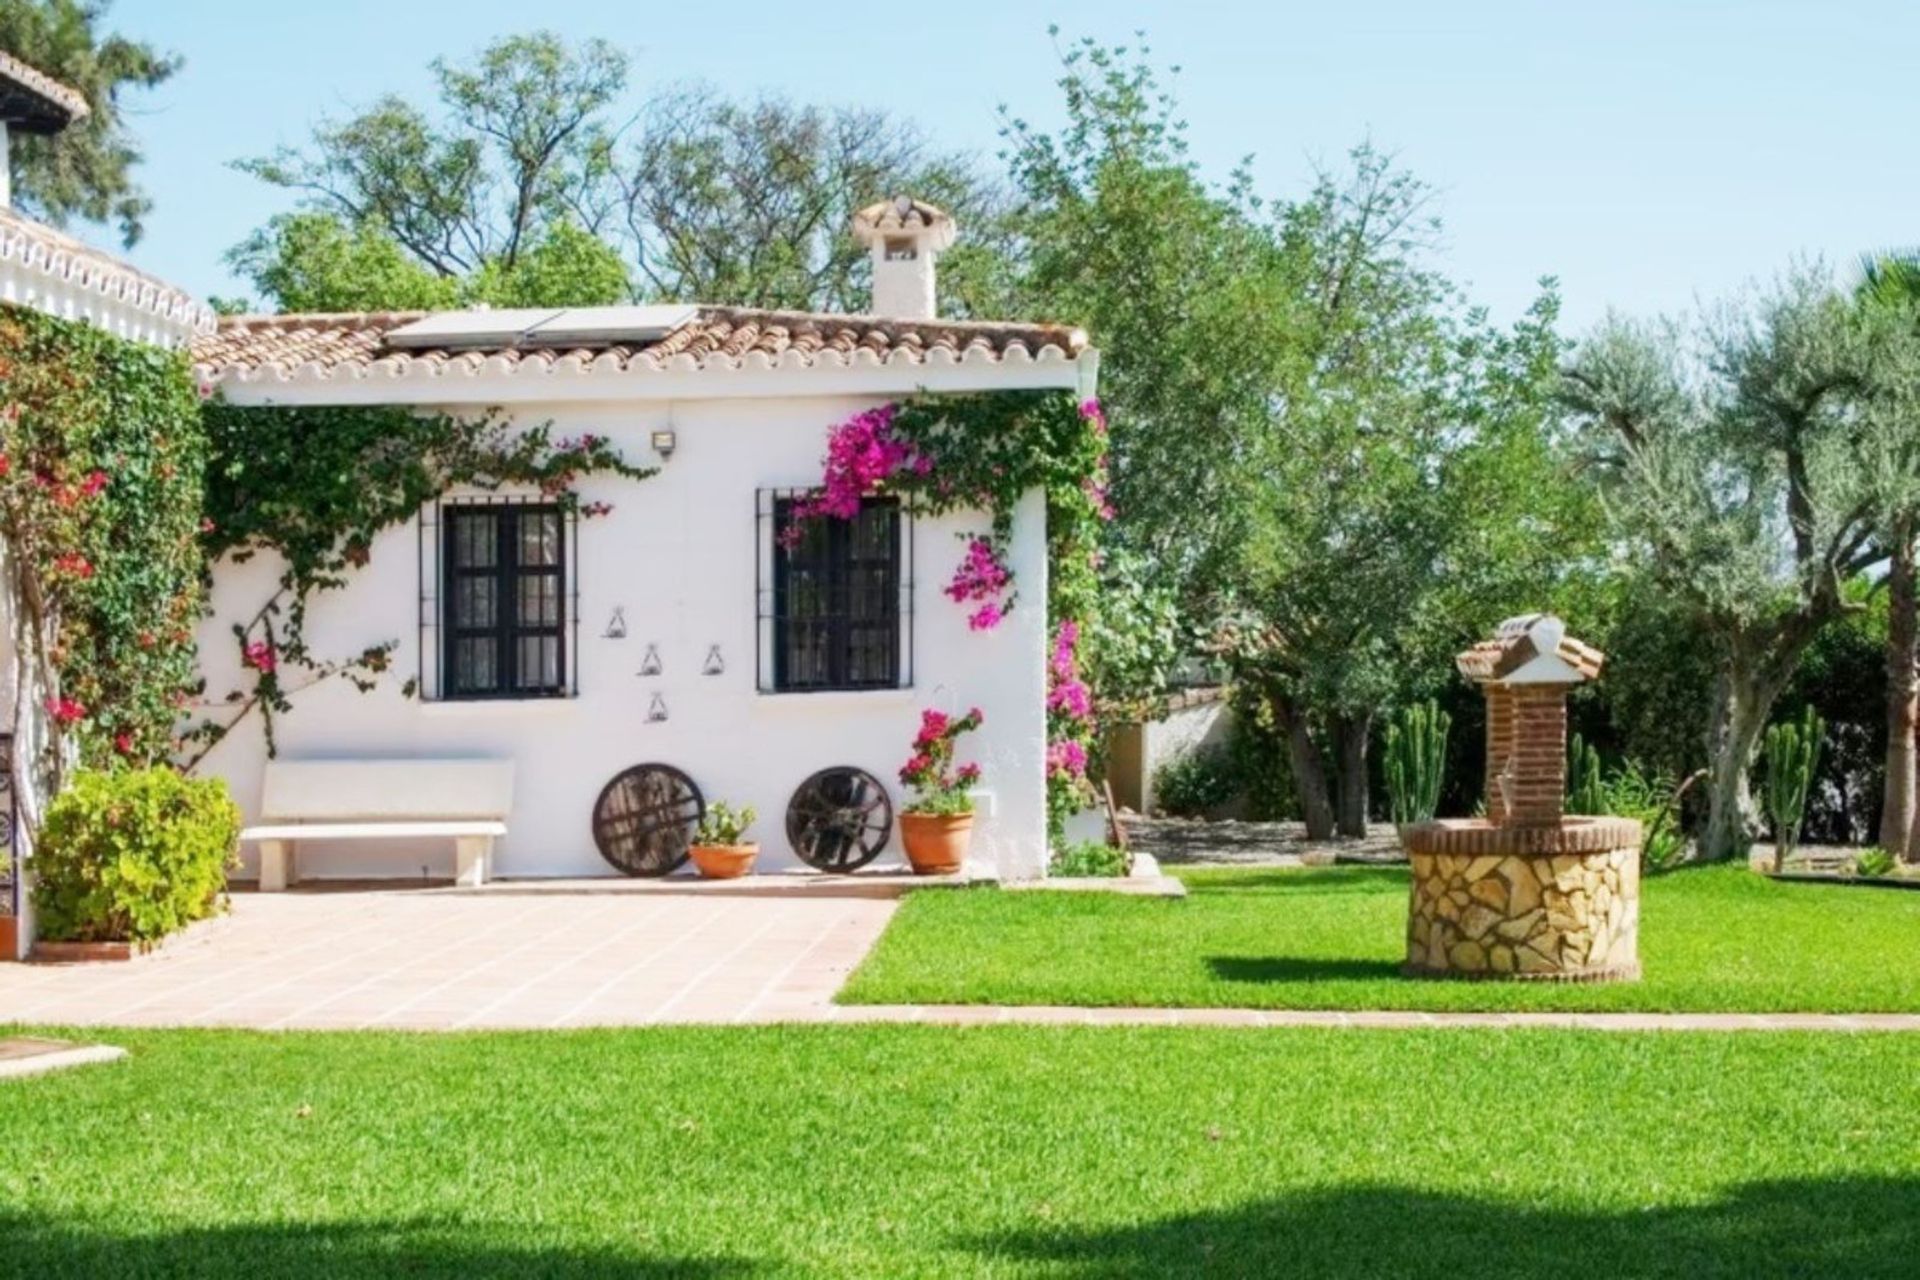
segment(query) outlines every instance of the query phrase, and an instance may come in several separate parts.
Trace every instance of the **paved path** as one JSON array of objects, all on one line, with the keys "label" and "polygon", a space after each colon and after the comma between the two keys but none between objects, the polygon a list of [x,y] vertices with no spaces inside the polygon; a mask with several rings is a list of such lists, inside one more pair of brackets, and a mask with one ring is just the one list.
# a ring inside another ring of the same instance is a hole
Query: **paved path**
[{"label": "paved path", "polygon": [[817,1018],[884,928],[897,904],[885,899],[788,894],[766,897],[691,894],[454,892],[417,890],[236,894],[230,915],[204,923],[154,954],[121,963],[0,965],[0,1023],[124,1026],[231,1026],[267,1029],[400,1028],[408,1029],[527,1028]]}]

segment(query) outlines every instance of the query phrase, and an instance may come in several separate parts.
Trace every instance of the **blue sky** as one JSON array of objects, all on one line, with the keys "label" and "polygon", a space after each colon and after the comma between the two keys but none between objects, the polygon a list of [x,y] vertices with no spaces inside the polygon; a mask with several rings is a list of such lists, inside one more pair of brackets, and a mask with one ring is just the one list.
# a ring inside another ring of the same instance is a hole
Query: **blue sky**
[{"label": "blue sky", "polygon": [[635,55],[635,96],[667,83],[701,79],[738,94],[769,88],[806,100],[885,106],[917,119],[945,146],[992,151],[999,103],[1040,123],[1058,119],[1055,52],[1046,25],[1119,42],[1143,27],[1161,60],[1174,63],[1198,158],[1217,176],[1248,152],[1265,193],[1297,194],[1313,169],[1367,135],[1442,190],[1446,268],[1503,319],[1523,309],[1540,274],[1560,276],[1574,332],[1613,309],[1670,312],[1784,268],[1796,254],[1818,254],[1845,266],[1863,249],[1920,243],[1920,167],[1910,163],[1920,100],[1910,60],[1920,45],[1920,5],[1840,2],[1498,3],[1011,3],[981,0],[962,5],[729,3],[724,6],[575,0],[338,0],[299,4],[246,0],[119,0],[108,22],[186,56],[176,80],[136,104],[154,210],[138,264],[199,292],[239,293],[220,260],[227,247],[287,203],[287,197],[227,168],[228,160],[304,140],[312,122],[393,89],[425,97],[431,57],[464,55],[497,35],[544,25],[572,37],[606,36]]}]

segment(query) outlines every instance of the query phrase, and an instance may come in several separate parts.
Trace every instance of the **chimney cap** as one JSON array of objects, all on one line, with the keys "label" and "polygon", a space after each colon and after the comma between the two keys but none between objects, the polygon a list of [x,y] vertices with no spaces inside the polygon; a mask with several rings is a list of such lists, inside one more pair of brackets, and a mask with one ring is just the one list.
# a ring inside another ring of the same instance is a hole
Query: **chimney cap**
[{"label": "chimney cap", "polygon": [[89,105],[81,93],[9,54],[0,51],[0,120],[19,132],[48,135],[55,134],[90,115]]},{"label": "chimney cap", "polygon": [[931,203],[902,195],[874,203],[858,211],[853,218],[853,232],[862,243],[870,245],[881,239],[904,236],[917,238],[928,248],[941,251],[952,244],[957,228],[952,216]]}]

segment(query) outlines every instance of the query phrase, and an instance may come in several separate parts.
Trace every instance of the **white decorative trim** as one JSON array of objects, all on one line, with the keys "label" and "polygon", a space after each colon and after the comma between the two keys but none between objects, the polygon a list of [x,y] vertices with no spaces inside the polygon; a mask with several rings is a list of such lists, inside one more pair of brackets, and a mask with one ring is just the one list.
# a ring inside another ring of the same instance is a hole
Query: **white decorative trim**
[{"label": "white decorative trim", "polygon": [[126,339],[174,347],[183,346],[197,334],[212,334],[217,318],[211,309],[190,295],[59,232],[8,212],[0,212],[0,301],[35,308],[63,318],[86,321]]},{"label": "white decorative trim", "polygon": [[996,389],[1076,388],[1083,384],[1083,361],[1097,365],[1097,351],[1088,347],[1075,359],[1051,344],[1035,355],[1016,342],[998,357],[985,345],[975,345],[958,355],[939,347],[921,357],[898,349],[884,359],[864,347],[850,354],[826,350],[809,357],[790,349],[776,358],[757,350],[738,357],[714,354],[702,362],[684,353],[662,362],[643,354],[622,364],[609,358],[512,361],[498,355],[480,359],[477,352],[439,361],[387,357],[365,365],[350,363],[328,366],[310,362],[288,371],[273,365],[226,374],[209,365],[195,366],[196,381],[217,385],[231,402],[259,404],[488,403],[761,397],[779,395],[883,394]]}]

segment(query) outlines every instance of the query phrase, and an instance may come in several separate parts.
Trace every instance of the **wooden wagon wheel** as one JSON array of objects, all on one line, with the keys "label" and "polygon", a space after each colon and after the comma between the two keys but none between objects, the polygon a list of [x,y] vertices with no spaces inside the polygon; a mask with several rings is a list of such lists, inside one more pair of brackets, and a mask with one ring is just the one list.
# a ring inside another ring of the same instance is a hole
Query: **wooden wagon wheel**
[{"label": "wooden wagon wheel", "polygon": [[603,859],[628,876],[664,876],[686,862],[695,829],[704,813],[704,797],[689,775],[666,764],[648,763],[635,766],[615,776],[600,793],[593,811],[593,837]]},{"label": "wooden wagon wheel", "polygon": [[836,873],[850,873],[872,861],[886,845],[893,823],[893,809],[885,788],[873,775],[854,767],[838,766],[819,771],[802,783],[791,799],[786,818],[786,831],[792,848],[803,861],[820,870]]}]

